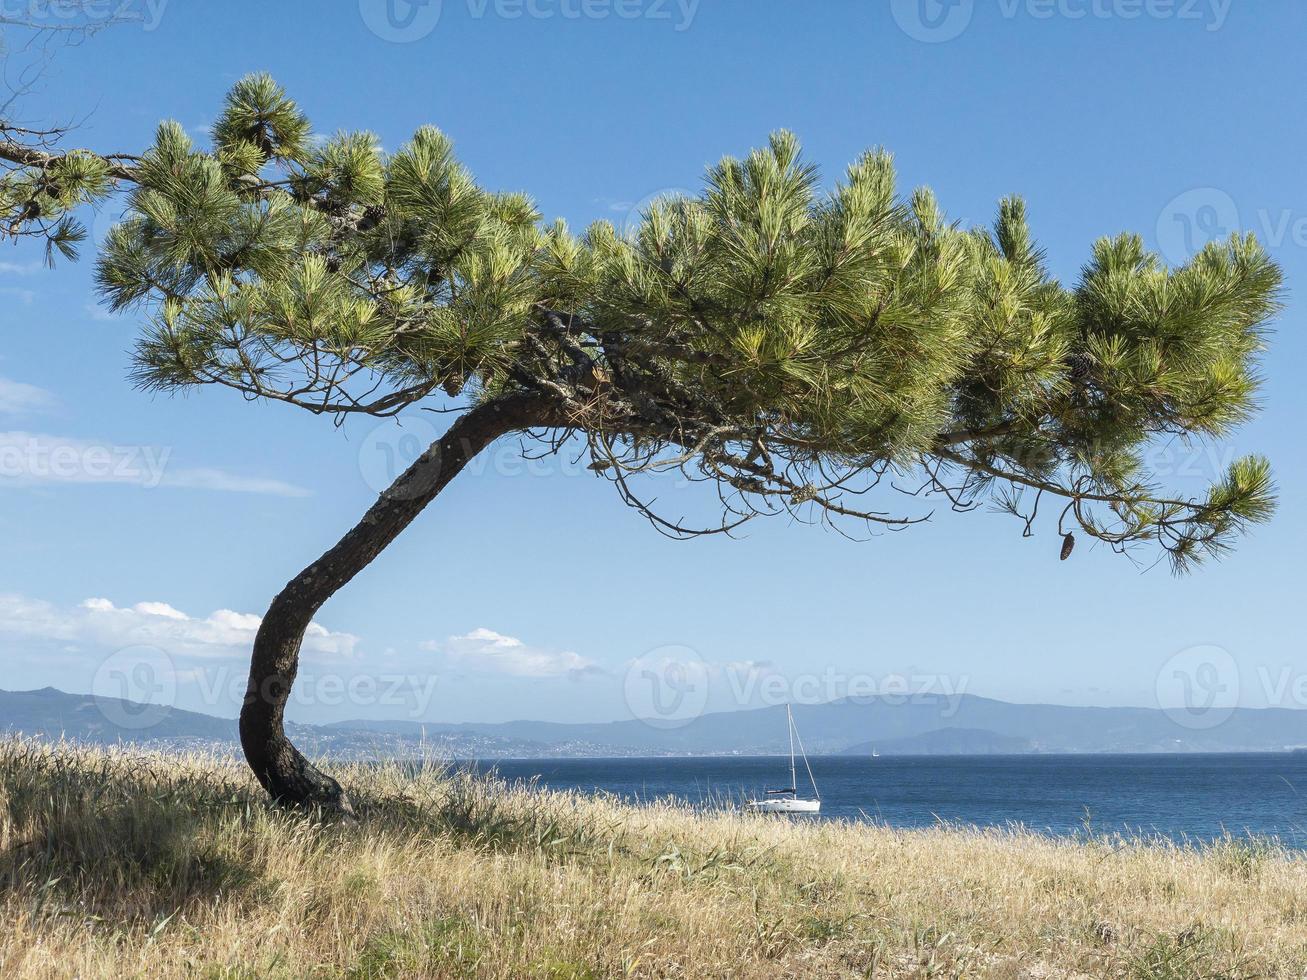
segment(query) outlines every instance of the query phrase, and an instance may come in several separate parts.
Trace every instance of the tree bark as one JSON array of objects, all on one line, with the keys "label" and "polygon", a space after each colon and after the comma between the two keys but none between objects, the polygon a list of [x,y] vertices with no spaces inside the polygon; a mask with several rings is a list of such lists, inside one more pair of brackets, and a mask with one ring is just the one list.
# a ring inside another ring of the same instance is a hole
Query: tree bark
[{"label": "tree bark", "polygon": [[297,673],[300,649],[307,627],[324,602],[378,556],[448,484],[475,455],[502,435],[545,423],[546,406],[535,396],[514,395],[486,403],[465,413],[382,494],[357,525],[321,557],[294,577],[275,597],[256,635],[239,728],[244,755],[258,780],[277,802],[353,816],[352,804],[338,782],[315,767],[288,739],[284,730],[284,711]]}]

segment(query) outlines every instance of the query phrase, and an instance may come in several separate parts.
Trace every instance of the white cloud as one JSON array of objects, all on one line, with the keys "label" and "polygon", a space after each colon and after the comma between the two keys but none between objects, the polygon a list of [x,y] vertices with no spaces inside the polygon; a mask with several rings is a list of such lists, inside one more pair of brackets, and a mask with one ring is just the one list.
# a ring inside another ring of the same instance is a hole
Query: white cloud
[{"label": "white cloud", "polygon": [[24,263],[16,263],[4,261],[0,261],[0,275],[7,276],[23,276],[34,275],[44,270],[43,262],[35,261]]},{"label": "white cloud", "polygon": [[692,648],[679,646],[667,646],[650,651],[639,657],[628,660],[624,666],[627,671],[651,671],[661,676],[682,676],[690,680],[717,681],[724,678],[745,680],[777,674],[776,666],[771,660],[737,660],[721,662],[704,660]]},{"label": "white cloud", "polygon": [[86,313],[92,321],[99,322],[112,322],[120,318],[120,316],[97,304],[87,303],[84,308]]},{"label": "white cloud", "polygon": [[[118,607],[107,598],[88,598],[76,607],[62,607],[50,602],[15,594],[0,594],[0,634],[105,649],[116,649],[136,645],[153,645],[176,657],[209,658],[248,654],[261,620],[259,616],[220,608],[204,617],[193,617],[165,602],[143,601],[129,607]],[[304,652],[326,658],[352,658],[359,638],[349,633],[333,632],[317,623],[310,624],[303,646]]]},{"label": "white cloud", "polygon": [[54,484],[126,484],[150,489],[161,486],[176,488],[300,497],[310,495],[305,489],[278,479],[243,476],[212,468],[178,468],[170,465],[171,448],[145,445],[121,445],[42,433],[10,431],[0,433],[0,484],[24,486]]},{"label": "white cloud", "polygon": [[[134,605],[134,610],[144,615],[152,615],[177,620],[185,620],[189,619],[186,614],[166,603],[160,602],[141,602]],[[87,603],[92,603],[94,608],[100,611],[113,611],[113,603],[103,599],[90,599]]]},{"label": "white cloud", "polygon": [[528,646],[519,639],[484,628],[477,628],[466,634],[452,636],[443,642],[431,641],[422,644],[423,648],[441,653],[451,665],[488,673],[497,673],[511,676],[539,678],[561,676],[577,677],[590,673],[602,673],[602,667],[572,651],[554,651]]},{"label": "white cloud", "polygon": [[739,676],[762,676],[776,673],[775,664],[769,660],[738,660],[727,662],[721,665],[721,669],[727,673]]},{"label": "white cloud", "polygon": [[56,406],[57,401],[52,393],[37,386],[0,377],[0,414],[17,414],[48,411]]},{"label": "white cloud", "polygon": [[218,469],[206,468],[193,468],[165,472],[160,485],[180,488],[199,489],[228,492],[253,493],[292,497],[305,497],[311,494],[307,489],[277,479],[239,476]]},{"label": "white cloud", "polygon": [[36,292],[30,289],[5,286],[0,288],[0,296],[12,296],[24,305],[32,305],[36,298]]}]

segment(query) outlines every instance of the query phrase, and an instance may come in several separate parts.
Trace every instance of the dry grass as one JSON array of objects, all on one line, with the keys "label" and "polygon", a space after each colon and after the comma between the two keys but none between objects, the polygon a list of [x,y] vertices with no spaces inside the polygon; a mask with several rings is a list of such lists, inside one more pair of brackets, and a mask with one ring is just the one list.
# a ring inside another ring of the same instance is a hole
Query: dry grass
[{"label": "dry grass", "polygon": [[364,814],[359,825],[340,826],[270,809],[237,763],[214,758],[143,755],[9,741],[0,746],[0,977],[191,977],[228,978],[553,977],[1131,977],[1135,978],[1302,977],[1307,969],[1307,860],[1265,844],[1231,840],[1202,849],[1117,840],[1055,841],[1036,835],[943,828],[910,832],[840,823],[798,824],[725,812],[703,815],[672,805],[638,806],[433,772],[354,768],[342,772]]}]

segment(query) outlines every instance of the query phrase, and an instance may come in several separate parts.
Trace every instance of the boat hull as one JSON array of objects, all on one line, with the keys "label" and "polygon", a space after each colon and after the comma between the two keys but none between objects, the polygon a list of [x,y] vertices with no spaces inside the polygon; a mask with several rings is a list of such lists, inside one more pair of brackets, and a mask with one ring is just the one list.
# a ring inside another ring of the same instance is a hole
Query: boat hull
[{"label": "boat hull", "polygon": [[749,801],[748,806],[753,812],[768,813],[819,813],[821,802],[818,800],[788,799]]}]

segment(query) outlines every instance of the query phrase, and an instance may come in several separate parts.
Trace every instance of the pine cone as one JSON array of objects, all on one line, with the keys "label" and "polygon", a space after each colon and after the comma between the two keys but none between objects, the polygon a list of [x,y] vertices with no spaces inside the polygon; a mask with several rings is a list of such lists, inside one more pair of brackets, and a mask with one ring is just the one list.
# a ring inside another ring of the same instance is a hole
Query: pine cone
[{"label": "pine cone", "polygon": [[357,228],[360,232],[369,230],[379,225],[386,215],[386,210],[383,206],[375,205],[367,207],[359,222]]},{"label": "pine cone", "polygon": [[1087,379],[1093,368],[1093,358],[1084,353],[1075,353],[1068,358],[1068,363],[1072,380],[1081,382]]},{"label": "pine cone", "polygon": [[790,499],[791,505],[800,505],[818,498],[818,492],[816,487],[809,483],[797,488],[792,494]]},{"label": "pine cone", "polygon": [[1075,541],[1074,534],[1069,532],[1063,538],[1060,555],[1060,560],[1064,561],[1068,559],[1072,553],[1075,545]]}]

